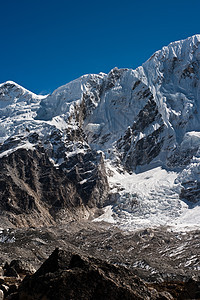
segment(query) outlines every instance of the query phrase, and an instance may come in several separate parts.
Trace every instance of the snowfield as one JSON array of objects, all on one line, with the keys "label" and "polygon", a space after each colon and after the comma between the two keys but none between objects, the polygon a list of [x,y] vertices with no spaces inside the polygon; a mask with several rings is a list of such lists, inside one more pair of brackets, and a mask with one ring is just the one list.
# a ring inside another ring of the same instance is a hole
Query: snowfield
[{"label": "snowfield", "polygon": [[127,174],[129,173],[120,174],[108,163],[108,168],[112,174],[109,178],[112,194],[119,194],[117,203],[112,206],[104,207],[105,213],[94,220],[95,222],[103,221],[116,224],[123,229],[131,231],[140,228],[154,227],[161,226],[169,227],[173,230],[179,231],[198,229],[200,225],[200,208],[197,204],[193,207],[185,202],[180,200],[179,196],[181,188],[182,188],[180,183],[175,183],[177,178],[178,173],[167,171],[159,167],[153,169],[148,171],[137,174]]},{"label": "snowfield", "polygon": [[[109,198],[109,205],[104,208],[104,213],[94,221],[107,221],[127,230],[133,230],[139,228],[162,226],[170,227],[174,230],[187,230],[198,228],[200,224],[200,85],[200,35],[195,35],[185,40],[174,42],[158,51],[147,61],[135,70],[114,68],[107,74],[102,73],[85,75],[55,90],[51,95],[39,96],[10,81],[0,84],[0,158],[7,156],[18,149],[23,148],[28,149],[43,148],[56,168],[70,166],[69,173],[73,167],[77,170],[76,183],[83,188],[91,179],[89,175],[95,164],[99,164],[100,158],[105,168],[110,189]],[[88,160],[93,159],[86,168],[82,167],[83,157],[89,153]]]}]

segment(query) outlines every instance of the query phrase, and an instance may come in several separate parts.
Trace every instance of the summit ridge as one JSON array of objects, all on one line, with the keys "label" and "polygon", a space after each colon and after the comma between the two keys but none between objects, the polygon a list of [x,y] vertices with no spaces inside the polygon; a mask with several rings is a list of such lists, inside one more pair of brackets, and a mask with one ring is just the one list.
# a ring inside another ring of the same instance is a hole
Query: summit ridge
[{"label": "summit ridge", "polygon": [[[134,70],[113,68],[109,73],[87,74],[58,88],[51,95],[39,96],[30,92],[11,81],[0,84],[0,158],[6,170],[1,172],[0,201],[5,217],[13,215],[15,210],[19,212],[21,223],[30,221],[27,212],[33,210],[39,219],[42,214],[43,200],[41,188],[45,189],[40,177],[44,171],[36,170],[36,165],[42,166],[42,161],[50,169],[54,178],[65,177],[76,198],[68,202],[70,190],[57,191],[55,203],[51,201],[45,204],[45,216],[53,222],[66,215],[72,217],[73,211],[78,209],[81,216],[88,217],[95,208],[103,209],[104,213],[96,221],[105,220],[129,229],[146,226],[173,225],[176,229],[199,226],[200,178],[199,180],[200,160],[200,34],[171,43],[155,53],[141,66]],[[35,185],[31,185],[27,178],[31,175],[23,171],[24,167],[19,162],[23,158],[32,171],[32,175],[35,179]],[[52,182],[47,175],[46,179],[52,192],[54,185],[60,182]],[[28,202],[26,210],[19,200],[23,195]],[[16,190],[12,190],[12,181],[16,184]],[[23,190],[22,196],[16,196]],[[10,166],[12,157],[12,173]],[[10,181],[4,182],[8,176]]]}]

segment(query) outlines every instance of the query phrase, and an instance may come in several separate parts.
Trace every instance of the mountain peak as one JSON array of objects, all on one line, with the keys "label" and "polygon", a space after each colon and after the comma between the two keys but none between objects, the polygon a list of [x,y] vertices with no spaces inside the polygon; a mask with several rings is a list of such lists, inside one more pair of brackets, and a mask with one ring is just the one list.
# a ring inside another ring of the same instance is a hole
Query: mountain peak
[{"label": "mountain peak", "polygon": [[38,95],[32,92],[15,82],[11,80],[9,80],[5,82],[0,84],[0,89],[5,89],[10,91],[11,90],[17,90],[21,92],[19,93],[28,94],[34,97],[34,98],[36,97],[41,99],[46,97],[46,95]]},{"label": "mountain peak", "polygon": [[9,80],[0,84],[0,88],[5,87],[17,87],[23,89],[24,89],[24,88],[13,81]]},{"label": "mountain peak", "polygon": [[[43,151],[51,163],[52,170],[57,175],[57,166],[63,172],[60,177],[65,176],[74,183],[81,200],[86,203],[85,199],[90,199],[89,205],[109,203],[110,199],[114,199],[116,216],[123,210],[128,214],[130,223],[141,225],[141,220],[155,224],[166,224],[176,216],[182,222],[181,215],[187,208],[184,199],[194,203],[200,201],[200,181],[198,176],[200,167],[200,102],[199,98],[200,84],[200,35],[195,35],[184,40],[171,43],[155,53],[149,60],[136,70],[114,68],[107,74],[87,74],[60,87],[51,94],[42,99],[12,81],[8,81],[0,85],[0,135],[1,141],[0,154],[3,158],[14,153],[21,148]],[[40,172],[33,176],[37,179]],[[36,196],[40,196],[40,187]],[[109,176],[106,172],[106,168],[110,171]],[[39,164],[35,160],[33,166]],[[28,172],[26,179],[31,176]],[[34,187],[34,194],[38,187]],[[39,187],[42,183],[37,181]],[[21,170],[15,170],[20,174]]]},{"label": "mountain peak", "polygon": [[179,59],[185,63],[190,62],[194,59],[199,58],[200,54],[200,47],[198,46],[200,43],[200,34],[197,34],[192,36],[185,39],[180,40],[172,42],[166,46],[164,46],[159,50],[154,53],[143,65],[144,66],[148,65],[147,66],[148,69],[149,67],[149,62],[155,61],[156,59],[160,63],[166,60],[167,59],[173,59],[174,57]]}]

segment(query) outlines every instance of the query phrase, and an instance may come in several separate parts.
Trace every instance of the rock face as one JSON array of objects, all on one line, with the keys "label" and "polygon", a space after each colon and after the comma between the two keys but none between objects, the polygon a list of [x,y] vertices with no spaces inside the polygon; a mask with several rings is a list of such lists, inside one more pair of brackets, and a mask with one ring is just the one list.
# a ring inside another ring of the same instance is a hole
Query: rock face
[{"label": "rock face", "polygon": [[[104,157],[102,153],[92,149],[87,142],[87,138],[84,133],[81,126],[84,116],[84,108],[74,110],[68,120],[60,119],[56,119],[51,123],[42,121],[33,121],[36,116],[35,111],[39,109],[42,97],[36,95],[11,82],[8,82],[0,86],[1,96],[0,100],[2,104],[0,108],[3,121],[0,126],[0,135],[3,141],[0,145],[0,162],[2,167],[0,177],[0,204],[2,212],[2,216],[8,219],[10,223],[16,226],[45,225],[53,224],[57,221],[68,220],[72,218],[89,217],[91,209],[97,209],[102,207],[107,199],[109,190],[104,163]],[[7,127],[11,117],[12,125],[9,130]],[[44,103],[38,111],[39,116]],[[45,112],[46,120],[49,113]],[[55,113],[51,109],[50,112]]]},{"label": "rock face", "polygon": [[[200,231],[174,232],[166,228],[148,229],[131,232],[122,231],[113,226],[103,226],[98,223],[83,221],[72,221],[66,224],[36,228],[16,228],[2,231],[0,236],[0,288],[8,299],[18,299],[19,295],[25,299],[32,296],[39,300],[41,295],[51,299],[50,295],[54,295],[55,299],[78,299],[82,297],[86,299],[105,299],[106,295],[101,293],[106,292],[113,299],[118,299],[120,294],[123,300],[128,293],[130,299],[136,299],[140,296],[144,299],[161,299],[161,295],[165,299],[199,299],[199,243]],[[66,250],[58,250],[54,251],[55,247]],[[36,274],[34,268],[38,270]]]},{"label": "rock face", "polygon": [[70,206],[71,210],[75,207],[81,204],[81,199],[76,190],[76,187],[66,177],[61,170],[55,169],[45,153],[34,150],[19,149],[11,154],[9,157],[3,157],[1,160],[2,165],[1,180],[0,179],[1,210],[8,215],[14,225],[35,225],[38,221],[41,225],[43,217],[43,224],[53,224],[56,217],[56,211],[65,207]]},{"label": "rock face", "polygon": [[117,267],[96,259],[82,257],[77,254],[69,253],[65,251],[56,249],[52,254],[36,273],[33,276],[25,278],[22,284],[19,288],[18,294],[16,299],[23,300],[23,299],[32,300],[40,299],[41,297],[45,297],[45,299],[86,299],[128,299],[159,299],[159,294],[155,291],[150,290],[145,283],[127,269],[123,267]]},{"label": "rock face", "polygon": [[[117,141],[117,147],[120,153],[122,153],[122,161],[125,165],[128,171],[130,171],[140,165],[149,164],[152,160],[158,156],[162,148],[164,141],[164,134],[163,134],[165,127],[162,117],[158,110],[156,103],[152,98],[153,96],[148,89],[148,94],[145,90],[143,98],[150,95],[148,102],[140,112],[137,117],[132,126],[128,128],[124,136]],[[152,127],[153,124],[159,124],[159,128],[155,130],[146,136],[140,139],[141,132],[148,131],[148,127]]]},{"label": "rock face", "polygon": [[[196,204],[199,200],[199,184],[200,134],[199,130],[200,122],[199,98],[200,82],[200,35],[196,35],[184,40],[172,43],[158,51],[146,62],[136,70],[115,68],[107,74],[102,73],[85,75],[55,90],[51,95],[39,97],[13,82],[7,82],[0,85],[0,159],[4,169],[1,172],[1,185],[0,198],[1,206],[5,212],[11,211],[18,215],[19,221],[9,219],[14,225],[31,222],[30,217],[20,219],[22,213],[27,215],[31,211],[47,224],[54,222],[56,216],[61,209],[83,215],[90,209],[106,206],[113,197],[111,193],[119,196],[117,202],[124,202],[123,197],[125,189],[127,196],[127,204],[123,203],[123,207],[129,209],[131,195],[138,195],[138,199],[150,199],[150,194],[143,195],[144,190],[136,190],[133,185],[130,191],[125,184],[119,188],[121,181],[115,182],[118,187],[117,194],[110,182],[114,182],[112,175],[117,172],[124,172],[128,178],[129,174],[145,172],[159,167],[164,169],[171,174],[177,172],[177,177],[171,176],[172,181],[165,181],[168,191],[161,189],[159,196],[154,197],[154,207],[159,207],[155,202],[165,198],[167,206],[170,193],[175,193],[176,205],[180,206],[179,199],[183,203],[189,201]],[[19,163],[12,165],[14,160],[22,154],[26,167]],[[44,175],[43,164],[51,175]],[[132,214],[137,206],[133,205]],[[178,186],[174,187],[175,181]],[[178,214],[182,213],[181,209]]]},{"label": "rock face", "polygon": [[98,259],[93,258],[62,250],[57,248],[36,272],[32,275],[26,276],[23,281],[15,290],[12,284],[9,288],[8,292],[6,293],[7,299],[14,300],[31,300],[44,299],[48,300],[59,299],[69,299],[74,300],[79,299],[83,299],[87,300],[91,299],[109,299],[113,300],[124,299],[157,299],[161,300],[190,299],[199,299],[200,291],[199,282],[191,279],[186,282],[176,281],[172,281],[157,283],[146,283],[128,269],[122,266],[117,266]]},{"label": "rock face", "polygon": [[[60,168],[55,168],[53,164],[49,159],[44,149],[30,150],[20,149],[1,159],[0,188],[0,195],[1,199],[0,206],[2,212],[7,215],[12,223],[17,226],[27,226],[43,224],[54,224],[58,216],[60,221],[60,211],[65,210],[68,219],[76,217],[83,217],[87,207],[101,207],[103,200],[100,198],[102,194],[106,194],[104,187],[106,187],[106,180],[101,182],[103,176],[99,165],[99,170],[94,170],[93,181],[93,185],[85,185],[83,188],[78,185],[77,180],[73,176],[78,176],[80,168],[74,169],[74,174],[66,173]],[[100,194],[95,195],[97,187]]]},{"label": "rock face", "polygon": [[22,281],[25,276],[26,275],[30,275],[34,273],[35,273],[35,269],[33,267],[30,263],[26,263],[20,260],[12,260],[9,265],[7,262],[6,262],[2,269],[0,280],[0,299],[9,299],[9,295],[16,295],[18,288]]}]

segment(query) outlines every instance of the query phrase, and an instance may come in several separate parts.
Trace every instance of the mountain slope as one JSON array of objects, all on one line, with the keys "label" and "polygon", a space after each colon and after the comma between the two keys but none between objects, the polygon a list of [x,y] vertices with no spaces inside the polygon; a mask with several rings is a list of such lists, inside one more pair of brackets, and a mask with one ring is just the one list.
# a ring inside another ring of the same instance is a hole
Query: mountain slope
[{"label": "mountain slope", "polygon": [[[37,96],[12,82],[8,82],[0,85],[0,136],[1,140],[0,155],[2,160],[23,148],[34,155],[34,151],[45,154],[55,170],[59,170],[71,183],[81,201],[75,206],[80,209],[80,202],[87,210],[96,207],[100,208],[108,204],[112,204],[112,209],[107,208],[106,213],[97,220],[106,219],[109,214],[109,219],[129,228],[162,224],[184,224],[196,225],[198,221],[200,192],[199,169],[200,121],[199,101],[200,79],[200,35],[196,35],[184,40],[172,43],[158,51],[146,62],[136,70],[115,68],[107,74],[101,73],[97,75],[85,75],[55,90],[51,95],[43,96]],[[4,189],[8,189],[7,182],[2,186],[1,199],[5,193]],[[61,201],[57,193],[54,200]],[[190,223],[190,217],[194,218],[194,222]],[[3,173],[2,178],[9,175]],[[62,205],[67,206],[64,199]],[[74,207],[69,205],[68,210]]]}]

